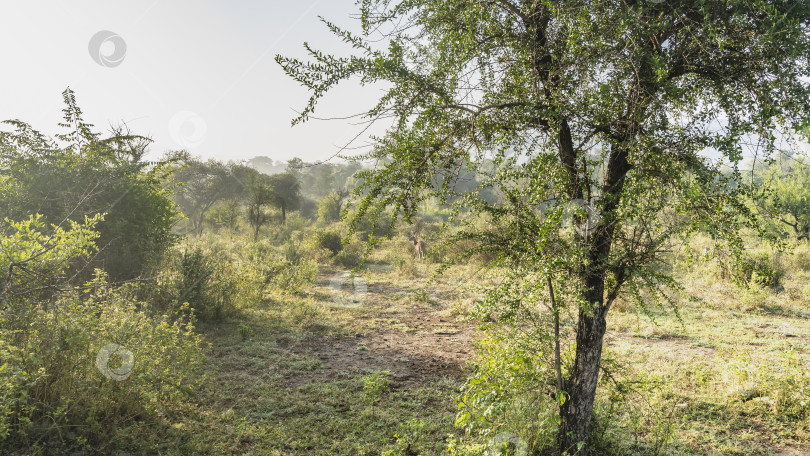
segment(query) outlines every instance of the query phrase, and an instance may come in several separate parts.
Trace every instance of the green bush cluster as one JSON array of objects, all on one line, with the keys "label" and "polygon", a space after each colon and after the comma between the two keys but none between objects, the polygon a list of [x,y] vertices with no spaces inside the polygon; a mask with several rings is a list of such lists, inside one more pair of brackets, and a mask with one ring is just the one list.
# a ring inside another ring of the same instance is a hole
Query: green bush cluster
[{"label": "green bush cluster", "polygon": [[340,234],[333,231],[326,230],[316,232],[315,237],[316,246],[319,248],[328,250],[334,256],[338,254],[343,249],[342,238]]},{"label": "green bush cluster", "polygon": [[75,259],[72,272],[81,280],[89,280],[95,267],[104,269],[112,281],[124,281],[151,274],[166,250],[178,240],[171,227],[178,219],[177,209],[170,197],[173,187],[165,184],[172,171],[167,162],[150,163],[143,159],[150,141],[146,138],[128,133],[122,129],[115,129],[109,137],[104,138],[92,130],[92,125],[85,123],[72,91],[68,89],[63,94],[65,105],[63,126],[70,131],[52,138],[19,121],[8,121],[16,130],[0,133],[0,174],[3,180],[0,186],[0,213],[18,221],[37,213],[48,223],[59,224],[65,221],[82,222],[85,214],[105,216],[96,226],[99,250],[91,257]]},{"label": "green bush cluster", "polygon": [[[456,425],[483,441],[489,442],[501,432],[510,432],[527,443],[531,454],[544,454],[554,448],[559,415],[557,402],[554,396],[554,373],[548,360],[550,354],[541,347],[531,350],[514,340],[494,335],[478,342],[478,351],[474,370],[467,380],[457,401],[458,407]],[[473,454],[456,449],[458,455]]]},{"label": "green bush cluster", "polygon": [[199,318],[206,320],[220,320],[234,308],[234,297],[237,292],[236,284],[226,261],[213,254],[206,254],[199,247],[181,253],[178,258],[177,277],[175,282],[176,304],[188,303]]},{"label": "green bush cluster", "polygon": [[[202,377],[202,342],[191,321],[181,313],[160,315],[153,312],[149,304],[135,298],[137,291],[134,286],[115,286],[108,284],[104,273],[97,270],[93,280],[80,287],[73,287],[65,281],[63,274],[77,258],[92,254],[97,235],[93,230],[98,219],[88,219],[84,224],[70,223],[70,229],[48,226],[37,216],[22,222],[6,222],[0,241],[0,282],[9,285],[0,292],[0,448],[23,453],[113,451],[115,443],[109,437],[115,430],[157,419],[157,414],[176,405],[197,387]],[[20,274],[15,270],[21,265],[25,265]]]},{"label": "green bush cluster", "polygon": [[762,286],[773,287],[779,286],[786,272],[778,259],[777,255],[767,252],[755,252],[744,257],[740,263],[736,265],[736,273],[738,278],[746,283],[755,283]]},{"label": "green bush cluster", "polygon": [[318,204],[317,215],[320,222],[327,224],[335,222],[339,220],[341,215],[341,201],[340,197],[337,193],[333,192],[322,198]]},{"label": "green bush cluster", "polygon": [[270,284],[278,291],[284,293],[293,294],[302,292],[306,287],[314,283],[317,277],[318,271],[317,263],[311,260],[304,259],[294,262],[281,258],[275,258],[268,263],[266,267]]}]

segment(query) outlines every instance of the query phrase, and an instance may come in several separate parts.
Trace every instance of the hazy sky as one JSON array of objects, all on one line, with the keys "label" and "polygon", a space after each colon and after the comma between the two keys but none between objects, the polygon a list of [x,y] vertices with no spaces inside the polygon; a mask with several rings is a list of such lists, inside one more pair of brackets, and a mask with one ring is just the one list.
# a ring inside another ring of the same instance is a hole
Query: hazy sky
[{"label": "hazy sky", "polygon": [[[185,148],[200,156],[237,160],[263,155],[285,160],[296,155],[311,161],[331,156],[363,128],[344,121],[313,121],[291,128],[290,121],[307,100],[307,91],[285,75],[273,59],[276,54],[305,57],[302,44],[306,40],[319,49],[348,52],[345,46],[333,37],[318,19],[319,15],[339,24],[356,29],[354,0],[261,1],[257,0],[39,1],[5,1],[0,19],[0,56],[3,69],[0,73],[0,120],[20,119],[47,133],[56,133],[62,107],[61,93],[67,86],[74,90],[86,119],[105,132],[110,124],[125,122],[133,132],[153,137],[152,158],[167,150]],[[372,105],[380,89],[347,83],[320,104],[316,116],[344,116],[360,112]],[[107,30],[118,36],[99,36],[91,43],[95,34]],[[90,46],[101,50],[91,55]]]}]

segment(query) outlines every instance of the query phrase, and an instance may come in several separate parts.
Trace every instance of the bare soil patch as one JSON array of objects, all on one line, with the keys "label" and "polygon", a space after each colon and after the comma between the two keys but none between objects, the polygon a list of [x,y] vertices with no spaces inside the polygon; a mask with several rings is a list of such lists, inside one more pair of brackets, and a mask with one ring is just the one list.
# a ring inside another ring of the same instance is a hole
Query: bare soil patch
[{"label": "bare soil patch", "polygon": [[396,386],[413,387],[423,385],[426,381],[444,378],[461,378],[463,367],[472,355],[475,335],[475,325],[468,323],[458,323],[434,310],[419,306],[412,306],[394,313],[380,313],[375,318],[395,317],[403,326],[405,330],[385,328],[370,331],[364,334],[358,333],[353,337],[333,338],[311,338],[286,348],[295,354],[315,356],[321,361],[321,369],[308,373],[299,374],[287,380],[291,386],[299,386],[308,383],[341,376],[380,370],[391,371]]}]

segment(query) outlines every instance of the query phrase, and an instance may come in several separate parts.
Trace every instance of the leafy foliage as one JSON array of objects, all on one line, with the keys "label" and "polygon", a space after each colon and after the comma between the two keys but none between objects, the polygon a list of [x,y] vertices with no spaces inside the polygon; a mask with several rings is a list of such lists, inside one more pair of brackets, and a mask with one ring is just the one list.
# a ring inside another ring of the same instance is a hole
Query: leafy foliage
[{"label": "leafy foliage", "polygon": [[59,125],[69,131],[50,138],[23,122],[16,120],[4,122],[15,129],[10,132],[0,132],[0,205],[3,213],[14,219],[21,220],[33,214],[41,214],[46,222],[57,224],[67,220],[82,222],[85,215],[106,214],[98,224],[98,253],[91,258],[89,263],[75,265],[82,279],[88,279],[95,267],[103,268],[112,280],[128,280],[143,274],[159,260],[161,254],[177,240],[170,230],[177,219],[176,209],[170,198],[171,188],[162,185],[171,173],[168,162],[150,163],[142,160],[150,140],[115,128],[107,138],[92,131],[92,125],[85,122],[71,90],[67,89],[63,94],[65,104],[64,121]]},{"label": "leafy foliage", "polygon": [[[148,305],[133,298],[133,289],[109,286],[101,271],[92,281],[79,288],[71,287],[64,273],[74,258],[92,254],[97,233],[92,230],[101,217],[86,220],[83,224],[69,223],[70,228],[47,226],[39,215],[20,222],[7,222],[0,240],[4,287],[0,292],[0,392],[0,446],[10,451],[53,453],[57,449],[78,452],[101,451],[117,444],[108,438],[111,432],[131,425],[134,419],[148,420],[185,398],[201,379],[201,341],[189,319],[152,316]],[[124,366],[122,358],[100,358],[100,352],[111,344],[122,347],[130,353],[130,364]],[[111,377],[104,372],[108,369],[123,369],[120,377]]]},{"label": "leafy foliage", "polygon": [[286,224],[286,215],[288,211],[297,209],[300,204],[300,183],[293,173],[283,173],[270,176],[268,181],[273,197],[273,202],[281,211],[281,220],[282,224]]},{"label": "leafy foliage", "polygon": [[[206,214],[216,204],[227,199],[233,200],[244,191],[228,165],[213,159],[203,161],[192,156],[187,152],[181,151],[168,154],[167,159],[179,168],[173,174],[173,179],[179,183],[180,187],[175,195],[175,200],[183,212],[192,222],[192,231],[199,233],[203,231]],[[223,221],[229,223],[230,219]]]},{"label": "leafy foliage", "polygon": [[[562,305],[576,313],[575,359],[561,389],[570,399],[560,404],[559,452],[582,449],[588,431],[599,371],[606,316],[614,300],[629,293],[643,307],[645,290],[658,300],[669,301],[665,289],[679,288],[660,263],[669,242],[702,229],[726,243],[735,257],[742,253],[741,227],[759,228],[755,214],[746,203],[749,197],[759,198],[753,184],[744,184],[738,167],[749,142],[769,156],[775,151],[773,131],[780,125],[803,126],[809,114],[810,3],[803,1],[653,2],[577,1],[541,1],[449,2],[437,0],[371,0],[360,3],[361,34],[356,35],[324,20],[329,29],[354,49],[350,57],[331,56],[306,45],[310,62],[277,56],[286,73],[311,91],[311,98],[293,124],[309,119],[320,99],[340,82],[356,76],[363,84],[384,83],[388,88],[375,107],[364,113],[366,119],[392,118],[392,125],[364,158],[378,162],[378,169],[362,171],[357,219],[389,209],[409,222],[420,202],[430,197],[456,202],[456,213],[468,211],[484,216],[486,227],[470,226],[454,238],[477,243],[470,251],[490,251],[499,263],[524,273],[530,289],[553,280],[562,292]],[[489,173],[477,188],[494,188],[505,197],[499,202],[471,189],[461,195],[452,182],[467,169]],[[523,318],[533,314],[505,307],[500,313],[519,317],[504,322],[516,326],[534,323]],[[722,160],[707,160],[707,151],[721,155]],[[495,165],[484,171],[487,158]]]},{"label": "leafy foliage", "polygon": [[316,244],[319,248],[328,250],[333,255],[337,255],[343,248],[342,239],[339,233],[326,230],[328,231],[320,231],[316,233]]},{"label": "leafy foliage", "polygon": [[781,165],[774,163],[764,174],[764,181],[771,191],[771,197],[763,201],[766,210],[773,214],[781,228],[790,228],[789,233],[799,240],[810,241],[810,164],[805,156],[798,156]]}]

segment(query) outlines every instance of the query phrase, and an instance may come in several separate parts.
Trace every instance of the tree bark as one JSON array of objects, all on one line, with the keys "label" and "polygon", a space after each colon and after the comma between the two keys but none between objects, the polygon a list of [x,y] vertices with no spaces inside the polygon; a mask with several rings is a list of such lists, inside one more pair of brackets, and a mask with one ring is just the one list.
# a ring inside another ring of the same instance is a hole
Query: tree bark
[{"label": "tree bark", "polygon": [[568,400],[560,407],[561,423],[559,434],[561,451],[566,451],[570,454],[585,455],[589,452],[585,444],[589,430],[601,360],[603,339],[606,329],[606,316],[607,310],[603,305],[603,281],[597,278],[589,281],[587,296],[594,308],[590,309],[580,307],[576,337],[576,354],[574,366],[565,386]]},{"label": "tree bark", "polygon": [[556,381],[556,400],[560,399],[559,395],[563,393],[563,383],[561,371],[560,331],[559,330],[559,310],[554,295],[553,285],[551,276],[547,276],[547,281],[551,302],[554,324],[554,366]]},{"label": "tree bark", "polygon": [[601,362],[603,340],[606,329],[606,316],[610,306],[605,303],[605,279],[616,226],[615,220],[626,176],[632,167],[628,161],[628,151],[620,144],[612,148],[602,188],[603,199],[602,210],[602,221],[588,242],[589,264],[578,272],[584,287],[583,296],[586,303],[579,308],[576,338],[576,351],[575,362],[569,377],[565,383],[565,390],[568,395],[567,401],[560,407],[561,421],[559,436],[560,450],[580,456],[588,455],[586,443],[589,430]]}]

